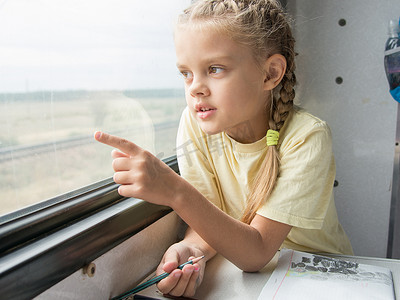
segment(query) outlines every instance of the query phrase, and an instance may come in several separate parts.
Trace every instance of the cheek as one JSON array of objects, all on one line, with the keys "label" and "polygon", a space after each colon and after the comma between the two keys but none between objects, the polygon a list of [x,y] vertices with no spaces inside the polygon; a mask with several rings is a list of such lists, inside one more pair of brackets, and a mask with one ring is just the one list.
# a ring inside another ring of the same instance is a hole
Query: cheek
[{"label": "cheek", "polygon": [[222,101],[227,105],[232,106],[232,108],[238,108],[238,107],[243,109],[248,102],[255,98],[257,94],[257,90],[242,81],[236,81],[235,83],[228,85],[221,89]]},{"label": "cheek", "polygon": [[227,99],[239,99],[243,98],[246,94],[246,85],[242,83],[244,82],[241,80],[225,80],[227,81],[222,81],[218,82],[218,84],[212,87],[212,91],[214,91],[214,93],[219,95],[223,101],[227,101]]},{"label": "cheek", "polygon": [[189,90],[187,86],[185,86],[185,99],[188,106],[192,101],[192,96],[191,98]]}]

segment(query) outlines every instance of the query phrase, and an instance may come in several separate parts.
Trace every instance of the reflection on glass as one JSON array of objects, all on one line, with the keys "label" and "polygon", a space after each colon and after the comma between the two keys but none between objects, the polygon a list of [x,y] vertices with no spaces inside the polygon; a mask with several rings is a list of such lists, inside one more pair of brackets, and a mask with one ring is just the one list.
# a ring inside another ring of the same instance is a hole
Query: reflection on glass
[{"label": "reflection on glass", "polygon": [[185,104],[180,80],[176,70],[172,36],[173,18],[189,1],[122,1],[49,1],[15,0],[0,3],[0,212],[0,216],[18,209],[112,176],[110,148],[93,141],[93,131],[100,130],[122,136],[133,141],[162,158],[173,155],[175,147],[175,137],[180,114]]}]

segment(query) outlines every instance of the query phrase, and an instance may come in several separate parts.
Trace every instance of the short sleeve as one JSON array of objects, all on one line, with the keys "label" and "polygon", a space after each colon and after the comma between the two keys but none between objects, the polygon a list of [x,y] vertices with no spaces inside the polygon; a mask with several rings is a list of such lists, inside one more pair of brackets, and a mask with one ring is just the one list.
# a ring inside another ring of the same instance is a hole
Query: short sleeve
[{"label": "short sleeve", "polygon": [[310,126],[285,137],[280,147],[280,154],[281,160],[280,171],[276,185],[272,193],[263,206],[258,210],[258,214],[271,219],[297,227],[308,229],[321,229],[332,198],[332,192],[335,173],[335,165],[332,150],[332,142],[330,130],[326,123],[319,120],[315,122]]}]

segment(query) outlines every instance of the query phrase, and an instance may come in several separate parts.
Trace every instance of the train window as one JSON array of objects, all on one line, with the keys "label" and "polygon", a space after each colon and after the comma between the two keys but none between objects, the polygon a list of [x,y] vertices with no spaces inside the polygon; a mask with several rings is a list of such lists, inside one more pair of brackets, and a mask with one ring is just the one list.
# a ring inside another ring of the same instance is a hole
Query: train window
[{"label": "train window", "polygon": [[54,0],[14,0],[0,2],[0,217],[25,207],[104,179],[112,175],[110,153],[111,149],[93,141],[93,131],[100,130],[128,138],[162,158],[172,155],[175,149],[175,137],[180,114],[185,105],[181,81],[176,70],[172,33],[174,17],[189,4],[191,0],[171,0],[167,1],[151,0],[83,0],[66,1]]}]

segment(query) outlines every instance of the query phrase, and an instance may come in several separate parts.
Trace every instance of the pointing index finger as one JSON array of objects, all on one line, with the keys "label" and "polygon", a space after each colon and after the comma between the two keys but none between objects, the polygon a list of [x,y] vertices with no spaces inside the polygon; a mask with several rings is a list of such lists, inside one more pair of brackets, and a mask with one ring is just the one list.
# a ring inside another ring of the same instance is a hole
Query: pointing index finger
[{"label": "pointing index finger", "polygon": [[125,153],[130,155],[134,155],[136,154],[139,147],[135,144],[123,138],[111,135],[103,132],[98,131],[96,132],[95,132],[94,136],[96,140],[102,143],[118,149]]}]

